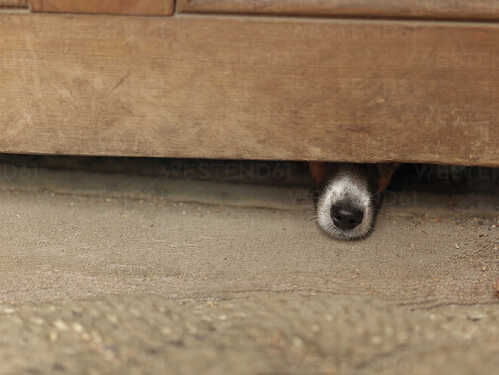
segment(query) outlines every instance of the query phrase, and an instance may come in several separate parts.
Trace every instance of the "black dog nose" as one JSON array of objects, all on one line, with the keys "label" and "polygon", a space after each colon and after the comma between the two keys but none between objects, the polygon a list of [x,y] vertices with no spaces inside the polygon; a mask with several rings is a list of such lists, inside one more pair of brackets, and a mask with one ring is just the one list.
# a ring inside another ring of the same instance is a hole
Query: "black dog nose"
[{"label": "black dog nose", "polygon": [[331,217],[335,226],[343,230],[349,230],[353,229],[359,225],[362,221],[364,214],[363,210],[344,203],[339,203],[331,206]]}]

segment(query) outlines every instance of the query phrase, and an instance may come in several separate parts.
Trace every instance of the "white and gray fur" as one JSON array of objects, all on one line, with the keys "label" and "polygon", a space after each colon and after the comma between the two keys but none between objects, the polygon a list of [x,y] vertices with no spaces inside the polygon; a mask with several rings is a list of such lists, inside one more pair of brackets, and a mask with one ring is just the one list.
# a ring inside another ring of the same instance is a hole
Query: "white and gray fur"
[{"label": "white and gray fur", "polygon": [[[378,201],[374,179],[376,179],[375,171],[366,166],[350,164],[338,164],[334,169],[334,173],[328,176],[318,196],[316,211],[317,222],[320,228],[327,234],[332,237],[337,239],[348,240],[360,239],[369,235],[373,228],[377,209]],[[353,228],[343,229],[335,225],[333,218],[335,214],[335,207],[338,203],[362,211],[363,216],[359,224]]]}]

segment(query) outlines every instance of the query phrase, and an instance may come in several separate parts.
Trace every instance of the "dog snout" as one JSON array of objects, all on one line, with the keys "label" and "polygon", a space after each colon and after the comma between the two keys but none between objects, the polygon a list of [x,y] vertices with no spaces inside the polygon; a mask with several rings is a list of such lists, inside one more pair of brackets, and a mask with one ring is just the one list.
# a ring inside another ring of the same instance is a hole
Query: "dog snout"
[{"label": "dog snout", "polygon": [[331,218],[333,222],[336,227],[342,230],[351,230],[355,228],[360,225],[363,219],[364,215],[364,211],[348,203],[343,202],[339,202],[331,207]]}]

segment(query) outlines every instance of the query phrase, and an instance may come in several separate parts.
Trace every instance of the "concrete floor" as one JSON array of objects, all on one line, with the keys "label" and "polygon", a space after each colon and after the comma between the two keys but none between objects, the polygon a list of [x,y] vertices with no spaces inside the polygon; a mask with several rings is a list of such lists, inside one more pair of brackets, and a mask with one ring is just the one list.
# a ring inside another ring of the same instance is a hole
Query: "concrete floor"
[{"label": "concrete floor", "polygon": [[499,372],[499,299],[493,287],[499,275],[499,196],[493,195],[447,197],[424,194],[401,193],[388,199],[372,236],[360,242],[337,242],[320,234],[312,219],[313,214],[307,192],[299,188],[261,187],[114,175],[5,168],[0,179],[0,245],[0,374],[80,373],[85,374],[130,373],[239,374],[490,374]]}]

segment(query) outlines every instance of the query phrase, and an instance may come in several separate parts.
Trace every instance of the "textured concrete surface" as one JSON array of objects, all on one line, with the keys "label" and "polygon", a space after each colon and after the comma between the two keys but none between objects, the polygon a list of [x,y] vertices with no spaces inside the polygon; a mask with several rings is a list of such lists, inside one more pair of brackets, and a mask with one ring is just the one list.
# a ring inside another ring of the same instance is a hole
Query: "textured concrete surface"
[{"label": "textured concrete surface", "polygon": [[499,275],[499,198],[495,195],[445,197],[441,195],[400,193],[388,199],[373,235],[361,242],[336,242],[321,235],[313,223],[313,213],[306,190],[174,181],[164,179],[4,168],[0,184],[0,287],[0,374],[84,373],[134,373],[351,374],[441,374],[490,374],[499,371],[499,300],[493,286]]}]

